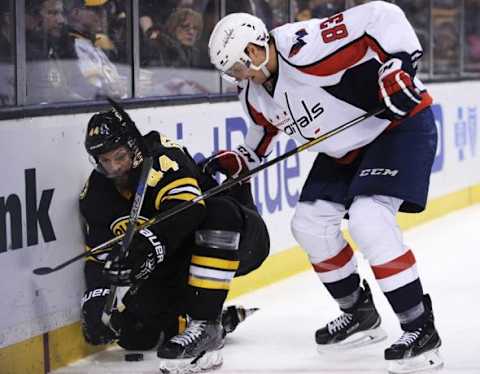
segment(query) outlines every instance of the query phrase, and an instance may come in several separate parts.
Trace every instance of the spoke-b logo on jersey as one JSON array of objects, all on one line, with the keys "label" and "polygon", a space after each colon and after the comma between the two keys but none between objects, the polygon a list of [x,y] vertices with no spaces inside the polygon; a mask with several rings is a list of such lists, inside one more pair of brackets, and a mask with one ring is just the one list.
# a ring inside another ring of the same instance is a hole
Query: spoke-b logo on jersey
[{"label": "spoke-b logo on jersey", "polygon": [[[129,216],[122,216],[114,221],[110,226],[110,228],[112,232],[115,236],[119,236],[125,234],[126,232],[129,220]],[[148,221],[148,218],[140,216],[137,219],[137,225],[143,224],[144,223]]]}]

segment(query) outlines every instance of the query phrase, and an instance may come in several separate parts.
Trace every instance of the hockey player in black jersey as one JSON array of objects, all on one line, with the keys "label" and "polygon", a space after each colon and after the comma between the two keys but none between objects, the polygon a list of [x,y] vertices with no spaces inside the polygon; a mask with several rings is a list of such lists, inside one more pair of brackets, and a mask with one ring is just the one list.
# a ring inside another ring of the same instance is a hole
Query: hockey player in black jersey
[{"label": "hockey player in black jersey", "polygon": [[[222,364],[221,350],[226,332],[231,332],[245,314],[244,310],[231,307],[221,312],[233,276],[246,274],[261,265],[269,251],[269,239],[266,226],[256,210],[248,183],[244,183],[218,196],[199,201],[189,208],[168,219],[136,232],[129,246],[126,258],[119,256],[120,251],[117,245],[107,251],[88,258],[85,265],[86,292],[82,300],[83,332],[88,343],[105,344],[115,341],[124,349],[145,350],[157,346],[161,372],[170,373],[193,372],[215,368]],[[142,138],[128,114],[115,105],[112,110],[93,115],[88,124],[85,146],[95,166],[80,196],[80,210],[85,223],[86,248],[91,248],[125,232],[144,156],[142,149],[147,149],[154,161],[148,177],[146,191],[138,222],[144,222],[150,218],[198,196],[216,184],[212,178],[202,173],[186,150],[154,130]],[[117,292],[114,310],[107,327],[101,319],[111,285],[129,287],[127,293]]]}]

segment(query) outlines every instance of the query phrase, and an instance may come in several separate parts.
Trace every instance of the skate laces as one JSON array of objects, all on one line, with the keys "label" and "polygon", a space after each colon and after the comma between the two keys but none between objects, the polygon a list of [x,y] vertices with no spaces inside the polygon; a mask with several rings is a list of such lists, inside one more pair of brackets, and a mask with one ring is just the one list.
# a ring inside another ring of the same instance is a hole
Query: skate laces
[{"label": "skate laces", "polygon": [[198,321],[192,320],[188,326],[183,333],[172,338],[170,341],[181,345],[184,347],[189,344],[195,341],[204,331],[205,326],[207,321]]},{"label": "skate laces", "polygon": [[422,329],[417,329],[417,330],[409,332],[410,331],[405,331],[402,335],[394,344],[395,345],[404,345],[409,346],[416,341],[416,339],[420,336]]},{"label": "skate laces", "polygon": [[332,334],[342,329],[347,326],[352,320],[353,315],[349,313],[343,313],[343,314],[327,324],[328,331],[331,335]]}]

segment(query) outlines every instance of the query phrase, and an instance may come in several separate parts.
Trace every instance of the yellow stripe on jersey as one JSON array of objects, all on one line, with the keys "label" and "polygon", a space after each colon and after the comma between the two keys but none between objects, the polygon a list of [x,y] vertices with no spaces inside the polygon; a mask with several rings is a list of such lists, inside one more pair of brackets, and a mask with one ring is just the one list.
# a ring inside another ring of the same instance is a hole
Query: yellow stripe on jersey
[{"label": "yellow stripe on jersey", "polygon": [[230,286],[230,281],[219,281],[202,279],[191,276],[190,275],[188,282],[189,285],[194,287],[201,288],[209,289],[224,290],[229,290]]},{"label": "yellow stripe on jersey", "polygon": [[205,266],[225,270],[237,270],[239,266],[240,261],[227,260],[215,258],[200,256],[193,255],[191,260],[191,264],[196,265]]},{"label": "yellow stripe on jersey", "polygon": [[180,178],[168,184],[162,188],[160,190],[157,195],[155,202],[155,208],[158,210],[162,201],[163,201],[166,194],[172,189],[183,186],[193,186],[197,188],[199,192],[201,195],[201,191],[198,185],[198,183],[196,179],[192,178]]}]

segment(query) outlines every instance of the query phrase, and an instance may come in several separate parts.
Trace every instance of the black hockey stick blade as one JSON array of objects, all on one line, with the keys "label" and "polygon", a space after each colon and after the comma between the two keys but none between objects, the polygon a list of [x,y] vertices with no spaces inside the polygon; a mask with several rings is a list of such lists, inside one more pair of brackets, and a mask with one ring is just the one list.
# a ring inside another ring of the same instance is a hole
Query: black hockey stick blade
[{"label": "black hockey stick blade", "polygon": [[44,275],[49,274],[59,269],[48,267],[41,267],[33,270],[33,273],[37,275]]},{"label": "black hockey stick blade", "polygon": [[[166,211],[158,215],[153,217],[140,225],[136,225],[135,232],[167,219],[174,215],[179,213],[192,206],[199,201],[207,199],[218,194],[251,177],[261,171],[285,159],[312,147],[313,146],[367,119],[378,115],[384,112],[385,108],[378,108],[353,119],[333,129],[328,132],[297,147],[271,160],[267,161],[235,178],[229,178],[222,184],[212,188],[201,195],[191,200],[182,202],[174,208]],[[113,238],[108,241],[103,243],[87,252],[78,255],[54,268],[40,268],[34,269],[34,273],[40,275],[47,274],[59,270],[68,265],[82,258],[90,255],[99,253],[103,250],[110,247],[124,238],[125,234],[123,234]],[[47,272],[40,270],[44,273],[37,273],[37,269],[48,269],[53,271]]]}]

